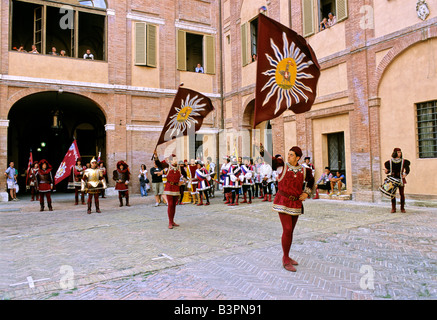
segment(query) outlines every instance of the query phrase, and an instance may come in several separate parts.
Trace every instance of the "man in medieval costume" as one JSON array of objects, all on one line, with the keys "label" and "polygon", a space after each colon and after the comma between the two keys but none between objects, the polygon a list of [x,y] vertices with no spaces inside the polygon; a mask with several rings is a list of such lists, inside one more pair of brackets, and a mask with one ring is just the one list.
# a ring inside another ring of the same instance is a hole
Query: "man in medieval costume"
[{"label": "man in medieval costume", "polygon": [[37,184],[39,193],[40,201],[40,211],[44,211],[44,195],[46,198],[49,211],[53,211],[52,204],[51,195],[54,185],[54,181],[52,173],[52,167],[47,160],[43,159],[39,162],[39,168],[36,176],[37,178]]},{"label": "man in medieval costume", "polygon": [[39,168],[38,160],[33,163],[33,167],[29,169],[28,176],[28,183],[27,188],[29,188],[31,193],[31,201],[35,201],[35,196],[37,201],[39,200],[39,195],[37,187],[37,175]]},{"label": "man in medieval costume", "polygon": [[303,201],[311,195],[314,182],[314,178],[310,168],[306,168],[298,163],[302,156],[302,150],[297,146],[293,146],[288,153],[288,160],[285,164],[282,159],[273,159],[273,165],[276,169],[278,173],[278,190],[272,206],[273,211],[278,212],[283,231],[281,241],[283,252],[282,264],[285,269],[292,272],[296,271],[295,266],[299,264],[289,256],[289,254],[293,238],[293,234],[299,215],[304,214]]},{"label": "man in medieval costume", "polygon": [[130,172],[127,163],[123,161],[119,161],[116,166],[117,169],[113,171],[113,179],[116,183],[115,190],[117,190],[120,204],[119,206],[121,207],[123,206],[123,202],[122,200],[124,196],[126,200],[126,206],[130,206],[129,201],[129,192],[128,188],[130,176]]},{"label": "man in medieval costume", "polygon": [[[406,177],[410,171],[410,161],[403,158],[402,152],[400,148],[394,148],[392,155],[392,158],[384,163],[385,173],[399,180],[400,184],[398,188],[400,196],[400,202],[401,212],[405,214],[405,196],[404,192],[406,181]],[[396,213],[396,197],[394,196],[391,200],[392,208],[390,213]]]},{"label": "man in medieval costume", "polygon": [[98,166],[97,162],[94,157],[90,163],[91,167],[85,170],[83,174],[81,191],[88,194],[88,198],[87,203],[88,206],[87,213],[91,215],[92,199],[93,197],[97,213],[101,213],[99,206],[99,197],[101,190],[106,188],[106,182],[102,172]]}]

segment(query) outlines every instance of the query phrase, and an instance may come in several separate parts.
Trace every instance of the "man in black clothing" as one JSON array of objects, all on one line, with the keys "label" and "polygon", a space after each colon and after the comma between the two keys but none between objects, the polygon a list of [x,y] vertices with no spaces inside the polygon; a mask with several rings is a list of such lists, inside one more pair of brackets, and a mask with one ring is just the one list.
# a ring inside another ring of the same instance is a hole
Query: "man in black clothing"
[{"label": "man in black clothing", "polygon": [[[405,213],[405,199],[404,190],[406,182],[406,177],[410,171],[410,161],[403,158],[402,152],[400,148],[394,148],[391,159],[385,162],[384,166],[385,168],[385,173],[390,175],[395,178],[400,179],[401,183],[399,187],[398,186],[400,196],[401,210],[402,213]],[[391,198],[392,208],[391,213],[396,213],[396,197]]]}]

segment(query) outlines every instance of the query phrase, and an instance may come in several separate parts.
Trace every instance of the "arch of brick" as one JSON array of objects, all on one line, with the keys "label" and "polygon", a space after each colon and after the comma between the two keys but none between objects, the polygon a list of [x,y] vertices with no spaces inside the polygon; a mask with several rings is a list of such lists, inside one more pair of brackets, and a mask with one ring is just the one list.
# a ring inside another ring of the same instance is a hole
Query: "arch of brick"
[{"label": "arch of brick", "polygon": [[375,81],[371,83],[370,90],[370,97],[377,97],[380,84],[385,71],[388,67],[399,55],[412,46],[418,43],[437,37],[437,26],[433,25],[425,29],[422,29],[408,35],[397,41],[390,51],[386,54],[377,67],[375,74]]},{"label": "arch of brick", "polygon": [[[6,114],[7,115],[16,102],[27,96],[40,93],[52,91],[57,91],[57,89],[53,89],[47,88],[48,89],[34,88],[30,87],[28,88],[24,88],[18,91],[11,94],[7,99]],[[74,94],[85,97],[93,102],[101,111],[105,117],[107,124],[108,122],[108,105],[106,99],[103,99],[100,95],[96,95],[90,92],[83,91],[79,92],[71,90],[66,90],[63,92]]]}]

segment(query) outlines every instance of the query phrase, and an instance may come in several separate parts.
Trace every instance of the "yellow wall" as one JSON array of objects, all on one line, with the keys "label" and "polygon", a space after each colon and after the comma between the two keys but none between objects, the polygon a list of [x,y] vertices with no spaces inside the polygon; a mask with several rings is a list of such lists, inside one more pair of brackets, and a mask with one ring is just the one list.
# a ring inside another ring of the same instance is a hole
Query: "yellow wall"
[{"label": "yellow wall", "polygon": [[327,134],[339,132],[344,132],[345,155],[346,169],[346,185],[348,194],[352,193],[351,156],[350,144],[349,116],[346,114],[322,118],[313,120],[313,135],[314,157],[312,160],[316,170],[315,175],[316,182],[324,171],[324,167],[329,165],[328,155]]},{"label": "yellow wall", "polygon": [[256,17],[259,13],[259,8],[263,6],[267,6],[266,4],[267,0],[244,0],[241,9],[241,24],[242,24]]},{"label": "yellow wall", "polygon": [[[374,10],[373,10],[375,33],[375,37],[377,38],[384,35],[395,32],[402,29],[416,24],[423,21],[417,16],[416,9],[416,0],[413,1],[403,1],[403,4],[398,1],[373,1]],[[427,1],[428,6],[430,13],[427,20],[436,16],[437,16],[437,1]]]},{"label": "yellow wall", "polygon": [[242,68],[241,81],[241,87],[245,87],[256,83],[256,78],[257,64],[256,62],[252,62]]},{"label": "yellow wall", "polygon": [[184,71],[180,71],[180,82],[183,82],[185,87],[204,93],[213,93],[213,83],[214,75],[198,73],[194,72]]},{"label": "yellow wall", "polygon": [[108,83],[108,63],[101,61],[94,61],[79,59],[51,56],[46,55],[16,52],[9,52],[9,75],[50,79],[98,83]]},{"label": "yellow wall", "polygon": [[346,49],[345,29],[346,23],[340,22],[329,28],[319,32],[310,37],[306,38],[308,42],[314,50],[317,59],[320,59]]},{"label": "yellow wall", "polygon": [[[132,76],[131,85],[137,87],[160,88],[160,76],[159,67],[135,66],[135,23],[132,23],[132,41],[133,47],[131,60],[132,62]],[[156,52],[159,53],[160,48],[159,45],[159,41],[157,38],[156,45]],[[160,60],[160,56],[161,55],[157,54],[156,61],[156,65],[159,66]]]},{"label": "yellow wall", "polygon": [[[423,102],[437,99],[437,39],[434,38],[415,45],[398,56],[387,68],[380,83],[378,95],[381,99],[380,115],[381,145],[381,167],[389,159],[394,148],[399,146],[403,151],[404,157],[411,161],[411,172],[407,179],[407,186],[405,192],[409,194],[437,194],[437,186],[434,178],[437,174],[437,159],[419,159],[417,151],[416,116],[416,108],[415,103]],[[381,172],[382,178],[386,175]]]},{"label": "yellow wall", "polygon": [[317,96],[320,97],[326,95],[340,92],[344,91],[348,89],[347,76],[347,63],[341,63],[341,64],[322,70],[317,86]]}]

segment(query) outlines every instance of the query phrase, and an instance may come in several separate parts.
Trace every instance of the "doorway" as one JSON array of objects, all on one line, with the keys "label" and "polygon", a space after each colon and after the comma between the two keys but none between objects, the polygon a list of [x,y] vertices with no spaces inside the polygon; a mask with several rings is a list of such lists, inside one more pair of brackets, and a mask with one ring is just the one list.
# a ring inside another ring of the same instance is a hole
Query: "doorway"
[{"label": "doorway", "polygon": [[344,136],[344,132],[340,132],[336,133],[332,133],[327,135],[328,145],[328,152],[329,166],[333,175],[338,170],[345,174],[345,149]]},{"label": "doorway", "polygon": [[[105,129],[106,119],[100,107],[93,101],[83,96],[71,93],[52,91],[47,91],[29,95],[16,102],[11,108],[8,115],[9,122],[8,135],[8,159],[15,162],[15,166],[19,172],[19,178],[20,190],[25,190],[25,172],[28,163],[30,151],[32,151],[34,161],[45,159],[51,164],[55,173],[63,159],[74,138],[76,138],[83,164],[89,161],[101,151],[102,161],[106,161],[106,133]],[[56,186],[56,191],[66,191],[68,179],[65,179]]]}]

